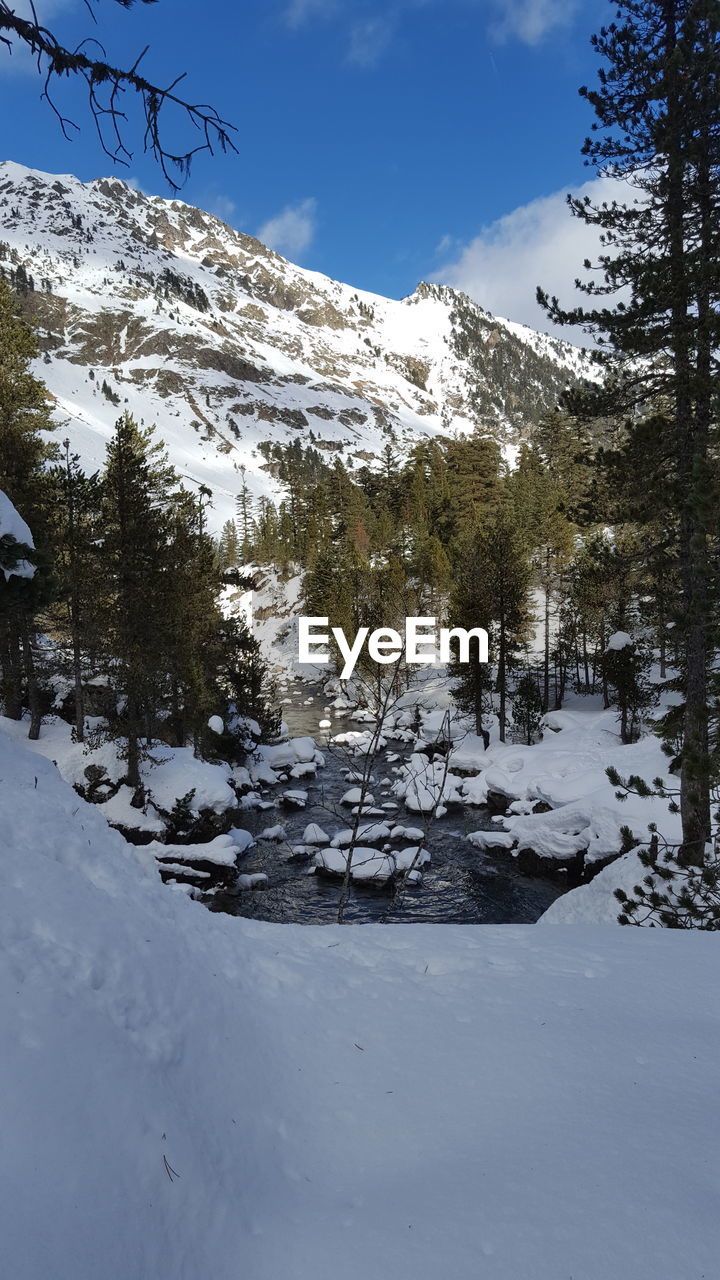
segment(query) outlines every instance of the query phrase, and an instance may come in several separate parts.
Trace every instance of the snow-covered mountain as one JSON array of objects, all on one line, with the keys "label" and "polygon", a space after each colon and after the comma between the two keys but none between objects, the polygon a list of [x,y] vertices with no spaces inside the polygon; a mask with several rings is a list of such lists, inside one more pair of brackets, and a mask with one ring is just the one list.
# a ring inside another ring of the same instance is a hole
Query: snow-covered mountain
[{"label": "snow-covered mountain", "polygon": [[577,348],[491,315],[461,293],[443,286],[424,284],[401,302],[362,292],[291,264],[253,238],[180,201],[146,196],[113,177],[84,184],[71,176],[51,176],[8,162],[0,164],[0,265],[38,325],[42,355],[37,366],[56,405],[58,421],[90,470],[100,468],[113,422],[123,408],[159,430],[180,473],[214,490],[216,524],[233,514],[242,466],[254,493],[274,493],[275,482],[258,447],[263,442],[302,441],[353,466],[373,461],[389,441],[401,453],[422,437],[463,433],[478,427],[510,446],[587,366]]}]

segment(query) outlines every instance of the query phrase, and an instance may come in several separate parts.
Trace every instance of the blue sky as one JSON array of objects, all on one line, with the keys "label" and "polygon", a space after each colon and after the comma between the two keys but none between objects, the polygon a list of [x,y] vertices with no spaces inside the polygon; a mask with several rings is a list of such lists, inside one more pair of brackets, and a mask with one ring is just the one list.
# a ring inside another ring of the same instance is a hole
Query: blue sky
[{"label": "blue sky", "polygon": [[[219,214],[240,229],[259,235],[291,259],[357,286],[400,298],[422,279],[437,278],[465,288],[492,310],[540,326],[543,320],[532,299],[538,278],[557,289],[576,275],[587,244],[562,207],[562,193],[591,179],[579,152],[592,115],[577,93],[579,84],[594,80],[596,59],[589,45],[589,35],[614,14],[608,0],[230,0],[164,0],[126,12],[110,0],[97,0],[97,31],[113,61],[130,60],[148,43],[145,70],[163,80],[185,69],[188,96],[212,103],[237,126],[238,156],[199,157],[181,197]],[[53,172],[73,172],[85,180],[113,170],[71,85],[57,97],[82,126],[79,137],[67,144],[40,98],[40,86],[26,58],[10,59],[0,47],[0,124],[3,157]],[[73,44],[93,30],[81,0],[37,0],[40,14],[57,35]],[[131,113],[128,134],[135,148],[128,175],[149,193],[168,195],[167,185],[143,150]]]}]

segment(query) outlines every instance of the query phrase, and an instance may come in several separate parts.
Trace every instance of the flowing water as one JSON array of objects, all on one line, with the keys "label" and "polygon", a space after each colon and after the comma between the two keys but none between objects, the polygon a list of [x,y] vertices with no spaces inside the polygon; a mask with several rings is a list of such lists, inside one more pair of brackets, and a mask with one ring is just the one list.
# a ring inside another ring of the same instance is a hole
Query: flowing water
[{"label": "flowing water", "polygon": [[[342,770],[361,766],[336,748],[327,748],[327,734],[318,728],[318,720],[325,718],[323,693],[312,692],[303,685],[293,687],[293,703],[282,708],[291,736],[313,736],[327,761],[316,777],[276,788],[277,802],[272,809],[248,811],[242,823],[256,835],[265,828],[282,823],[288,835],[286,844],[261,841],[240,860],[241,874],[265,873],[269,880],[266,889],[226,889],[207,900],[210,909],[275,922],[332,923],[336,920],[341,883],[311,873],[311,863],[292,855],[291,845],[301,845],[306,824],[315,822],[329,834],[353,824],[349,809],[338,802],[348,786]],[[431,854],[431,864],[424,869],[422,884],[405,886],[398,897],[390,887],[352,885],[344,917],[350,922],[507,923],[534,923],[563,890],[556,884],[518,874],[511,860],[495,860],[477,850],[464,838],[467,832],[492,826],[486,809],[464,808],[435,821],[424,844]],[[372,790],[378,803],[394,798],[381,790],[382,780],[396,777],[380,752],[373,773]],[[290,787],[300,787],[309,793],[305,810],[284,810],[279,792]],[[410,814],[401,802],[388,819],[406,826],[423,827],[422,815]],[[333,716],[333,734],[352,728],[364,728],[346,717]],[[400,753],[400,748],[391,742],[386,750]],[[275,800],[271,790],[264,799]]]}]

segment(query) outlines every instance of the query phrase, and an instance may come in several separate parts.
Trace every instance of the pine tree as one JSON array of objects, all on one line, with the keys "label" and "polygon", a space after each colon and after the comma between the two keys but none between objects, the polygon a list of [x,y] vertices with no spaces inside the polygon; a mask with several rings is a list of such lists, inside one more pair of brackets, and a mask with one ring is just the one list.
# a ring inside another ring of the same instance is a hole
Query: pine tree
[{"label": "pine tree", "polygon": [[70,650],[74,691],[75,740],[82,742],[84,738],[84,697],[83,666],[90,654],[96,655],[101,643],[97,625],[103,589],[98,550],[100,488],[97,475],[87,476],[80,467],[79,457],[70,452],[70,442],[67,438],[63,443],[64,457],[62,463],[51,470],[53,535],[58,601],[52,616],[55,630],[67,638]]},{"label": "pine tree", "polygon": [[[485,628],[492,642],[491,625],[494,619],[494,602],[485,565],[485,552],[487,536],[478,526],[466,531],[462,545],[450,605],[450,620],[453,627],[463,627],[469,630],[476,627]],[[490,663],[480,662],[477,644],[471,642],[468,664],[458,665],[456,648],[452,673],[457,677],[453,691],[458,705],[469,714],[473,716],[476,734],[483,737],[487,749],[489,736],[483,725],[483,718],[492,708],[492,671]]]},{"label": "pine tree", "polygon": [[420,599],[427,602],[427,608],[431,616],[443,617],[452,580],[452,571],[449,558],[439,538],[429,534],[419,546],[414,561],[414,566],[419,582]]},{"label": "pine tree", "polygon": [[709,535],[714,507],[711,462],[717,435],[715,355],[720,343],[720,258],[717,240],[717,212],[720,195],[720,8],[714,0],[617,0],[617,19],[593,38],[594,48],[605,60],[597,90],[582,90],[596,112],[595,136],[585,143],[584,153],[597,168],[629,181],[628,199],[594,207],[588,199],[571,201],[573,213],[602,230],[607,251],[599,260],[604,282],[582,286],[591,297],[625,291],[622,302],[566,312],[540,291],[538,296],[558,322],[580,323],[600,337],[608,351],[608,363],[615,376],[601,410],[632,411],[662,399],[666,407],[666,427],[654,447],[658,455],[672,460],[673,482],[664,500],[679,511],[678,564],[681,589],[680,625],[685,699],[681,775],[682,858],[701,863],[710,831],[710,772],[708,726],[709,621],[712,611]]},{"label": "pine tree", "polygon": [[198,498],[181,490],[172,494],[167,511],[167,541],[164,549],[161,585],[162,594],[161,605],[163,624],[160,638],[162,667],[169,698],[169,719],[174,745],[184,746],[190,737],[198,750],[209,715],[213,712],[215,703],[215,666],[218,661],[222,618],[217,601],[221,583],[220,564],[212,538],[206,533],[202,493]]},{"label": "pine tree", "polygon": [[0,279],[0,488],[10,499],[32,530],[35,542],[37,571],[31,580],[14,580],[0,598],[0,662],[2,666],[2,697],[5,713],[10,718],[21,719],[25,687],[31,715],[29,737],[38,738],[40,729],[41,709],[34,649],[36,614],[52,597],[50,542],[47,517],[48,510],[46,462],[53,452],[42,433],[52,431],[44,384],[30,373],[30,361],[38,354],[34,333],[17,313],[11,292],[4,280]]},{"label": "pine tree", "polygon": [[252,514],[253,500],[246,479],[246,470],[244,466],[240,468],[241,482],[241,488],[236,498],[237,512],[237,518],[241,534],[240,555],[243,563],[248,563],[252,557],[253,551],[252,526]]},{"label": "pine tree", "polygon": [[528,745],[532,744],[541,722],[543,708],[542,701],[535,676],[529,670],[520,678],[512,695],[513,723],[521,730]]},{"label": "pine tree", "polygon": [[[460,562],[463,566],[451,605],[452,626],[483,627],[488,631],[497,671],[496,685],[499,696],[499,731],[501,741],[505,741],[510,670],[514,662],[516,647],[524,641],[528,629],[531,570],[526,542],[513,505],[508,498],[497,507],[488,523],[470,530],[465,537]],[[482,734],[482,717],[486,710],[490,686],[489,666],[479,662],[474,643],[471,647],[471,660],[465,668],[459,668],[460,678],[455,692],[458,702],[475,716],[476,733]]]},{"label": "pine tree", "polygon": [[264,664],[258,642],[240,618],[221,619],[218,634],[218,656],[215,669],[215,682],[216,696],[222,708],[224,721],[228,727],[217,745],[224,759],[243,759],[245,752],[242,744],[246,736],[242,727],[242,720],[247,717],[256,721],[264,738],[271,738],[279,734],[280,724],[276,690]]},{"label": "pine tree", "polygon": [[[543,594],[543,631],[544,647],[542,708],[549,711],[550,699],[551,632],[555,600],[563,584],[563,579],[572,555],[574,538],[572,527],[563,511],[564,497],[563,489],[552,470],[544,466],[538,450],[524,445],[521,449],[516,470],[509,476],[508,485],[514,505],[517,521],[524,531],[536,580]],[[554,699],[557,705],[557,687]]]},{"label": "pine tree", "polygon": [[102,480],[103,565],[109,592],[104,614],[108,655],[116,670],[120,691],[124,699],[123,725],[127,743],[127,780],[139,804],[142,800],[140,771],[141,735],[151,738],[153,714],[163,682],[163,648],[166,623],[164,581],[169,533],[168,508],[176,480],[161,446],[153,443],[151,430],[139,428],[127,412],[116,422],[114,435],[108,445],[106,467]]},{"label": "pine tree", "polygon": [[531,569],[527,548],[516,513],[510,501],[505,501],[497,510],[490,523],[480,553],[484,559],[481,569],[487,576],[491,602],[492,628],[497,634],[497,685],[499,696],[499,733],[501,741],[505,741],[507,718],[507,703],[509,672],[514,663],[516,648],[525,640],[530,621],[529,598],[531,583]]},{"label": "pine tree", "polygon": [[223,525],[219,542],[218,551],[221,566],[223,570],[236,568],[240,563],[245,561],[245,557],[241,553],[237,525],[234,520],[228,520]]},{"label": "pine tree", "polygon": [[444,537],[448,544],[461,537],[465,529],[486,519],[500,499],[502,457],[499,445],[492,439],[477,432],[472,437],[449,441],[446,448],[447,468],[448,507]]},{"label": "pine tree", "polygon": [[647,710],[657,699],[657,690],[648,679],[650,656],[640,645],[632,641],[613,644],[611,636],[611,643],[604,654],[603,667],[605,677],[614,690],[614,704],[618,708],[620,724],[621,741],[626,745],[636,739],[639,719],[643,711]]}]

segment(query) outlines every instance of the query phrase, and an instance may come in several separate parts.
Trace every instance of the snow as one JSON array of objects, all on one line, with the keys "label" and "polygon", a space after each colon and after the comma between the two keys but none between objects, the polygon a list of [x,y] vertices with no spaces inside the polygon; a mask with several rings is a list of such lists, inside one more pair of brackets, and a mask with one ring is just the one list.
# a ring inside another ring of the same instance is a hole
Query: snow
[{"label": "snow", "polygon": [[[286,444],[297,438],[298,422],[308,425],[319,445],[354,466],[360,452],[378,460],[390,432],[403,455],[419,440],[490,427],[504,444],[512,410],[499,404],[490,424],[470,407],[478,378],[469,362],[457,357],[452,315],[461,296],[450,290],[420,291],[400,301],[369,294],[293,265],[210,215],[179,202],[146,195],[113,178],[83,184],[69,174],[58,177],[7,163],[0,164],[0,238],[37,282],[45,279],[67,320],[61,340],[36,367],[47,382],[56,415],[89,474],[101,467],[117,409],[100,391],[107,380],[136,419],[155,424],[176,469],[194,485],[206,484],[214,494],[208,517],[217,532],[234,513],[241,468],[253,498],[278,497],[279,483],[267,470],[258,445],[268,442]],[[547,371],[561,378],[587,369],[575,348],[495,320],[466,298],[463,305],[485,319],[504,343],[520,339],[517,353],[532,384],[537,353],[548,358]],[[202,313],[178,296],[162,301],[157,286],[166,270],[204,291],[208,307]],[[425,390],[407,377],[409,360],[429,369]],[[94,379],[89,378],[87,349],[93,352]]]},{"label": "snow", "polygon": [[313,763],[317,754],[316,744],[311,737],[298,737],[277,745],[260,745],[255,752],[258,763],[252,767],[256,770],[263,764],[274,770],[291,769],[298,765]]},{"label": "snow", "polygon": [[615,889],[623,889],[628,895],[632,894],[634,887],[642,882],[648,872],[635,852],[631,851],[601,870],[588,884],[579,886],[556,900],[540,919],[540,924],[596,924],[617,925],[622,906],[614,896]]},{"label": "snow", "polygon": [[254,840],[250,833],[237,828],[233,832],[215,837],[211,840],[200,844],[176,844],[153,841],[144,848],[157,859],[173,859],[175,863],[181,864],[191,862],[210,862],[215,866],[231,867],[235,866],[239,853],[254,845]]},{"label": "snow", "polygon": [[391,840],[400,840],[404,839],[421,841],[425,837],[425,832],[420,828],[402,825],[398,824],[392,828],[390,835]]},{"label": "snow", "polygon": [[97,805],[97,809],[109,824],[126,829],[161,835],[165,828],[165,822],[150,803],[143,811],[133,806],[134,790],[128,786],[123,784],[116,793],[103,803]]},{"label": "snow", "polygon": [[352,787],[346,791],[340,799],[340,803],[348,805],[369,804],[373,804],[375,797],[370,791],[365,790],[364,795],[361,787]]},{"label": "snow", "polygon": [[330,837],[317,823],[311,823],[306,826],[303,835],[303,843],[306,845],[323,845],[330,842]]},{"label": "snow", "polygon": [[349,859],[351,879],[355,881],[369,882],[373,881],[381,883],[391,878],[395,871],[395,861],[393,857],[366,846],[358,845],[346,853],[335,847],[324,848],[315,854],[314,863],[317,868],[326,870],[344,876]]},{"label": "snow", "polygon": [[162,887],[153,856],[124,842],[45,759],[0,728],[0,968],[3,1267],[14,1280],[56,1277],[91,1280],[108,1273],[155,1280],[339,1280],[437,1280],[439,1274],[457,1280],[696,1280],[717,1275],[720,1229],[716,1208],[720,1147],[715,1139],[718,951],[713,934],[592,926],[276,926],[207,912],[182,889]]},{"label": "snow", "polygon": [[393,786],[394,793],[403,800],[408,810],[412,812],[434,814],[441,818],[447,811],[447,802],[460,803],[462,780],[449,771],[447,762],[442,759],[429,760],[424,754],[418,753],[412,755],[408,763],[400,768],[397,780]]},{"label": "snow", "polygon": [[191,748],[172,748],[164,746],[155,755],[160,766],[152,773],[152,793],[154,802],[163,809],[171,810],[177,798],[194,791],[191,807],[194,812],[207,808],[221,812],[236,805],[236,796],[229,784],[232,771],[229,765],[209,763],[196,758]]},{"label": "snow", "polygon": [[634,647],[634,642],[631,636],[627,633],[623,631],[617,631],[611,635],[607,643],[607,652],[621,650],[627,647]]},{"label": "snow", "polygon": [[[28,526],[5,493],[0,490],[0,539],[7,537],[27,547],[34,547],[33,537]],[[26,560],[21,560],[11,569],[1,569],[7,582],[13,576],[28,579],[33,578],[36,568]]]},{"label": "snow", "polygon": [[355,840],[373,844],[390,837],[390,828],[385,822],[374,822],[359,825],[354,833],[352,828],[343,829],[334,836],[331,843],[334,848],[340,848],[350,845]]},{"label": "snow", "polygon": [[[177,800],[194,791],[191,807],[192,814],[208,808],[219,814],[235,807],[239,801],[229,783],[234,774],[229,765],[209,763],[194,756],[192,748],[173,748],[161,743],[153,743],[148,755],[140,764],[141,777],[150,797],[146,813],[131,806],[132,792],[128,787],[121,787],[117,795],[100,807],[109,821],[143,830],[162,830],[163,824],[156,809],[171,812]],[[27,742],[27,724],[0,717],[0,727],[25,747],[56,762],[63,777],[72,784],[81,786],[87,783],[85,771],[92,764],[105,769],[110,782],[115,783],[126,774],[127,762],[122,757],[122,743],[110,740],[91,750],[87,745],[72,742],[70,725],[57,718],[48,718],[42,725],[40,737],[36,742]]]},{"label": "snow", "polygon": [[308,796],[307,791],[300,789],[287,789],[282,794],[283,800],[293,807],[304,808],[306,804]]},{"label": "snow", "polygon": [[224,723],[222,719],[219,715],[212,715],[208,721],[208,728],[216,734],[222,734],[224,731]]},{"label": "snow", "polygon": [[268,876],[264,873],[253,873],[249,874],[242,874],[237,877],[237,884],[239,889],[255,889],[265,887],[268,883]]},{"label": "snow", "polygon": [[254,839],[250,832],[242,828],[232,828],[229,833],[238,852],[243,853],[254,845]]},{"label": "snow", "polygon": [[413,846],[400,850],[394,851],[393,855],[397,870],[402,871],[417,867],[421,867],[429,864],[431,860],[431,856],[428,850],[419,846]]},{"label": "snow", "polygon": [[293,766],[290,770],[290,777],[297,780],[307,777],[314,777],[316,773],[316,765],[313,763],[301,763]]}]

